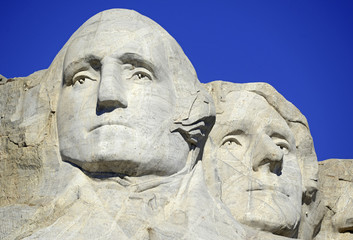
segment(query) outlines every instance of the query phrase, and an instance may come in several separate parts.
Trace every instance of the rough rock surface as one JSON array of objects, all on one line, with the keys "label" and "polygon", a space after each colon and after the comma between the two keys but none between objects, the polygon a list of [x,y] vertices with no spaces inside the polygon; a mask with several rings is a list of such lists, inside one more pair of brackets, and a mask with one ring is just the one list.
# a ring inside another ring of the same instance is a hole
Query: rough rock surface
[{"label": "rough rock surface", "polygon": [[324,218],[322,222],[321,229],[318,236],[315,239],[319,240],[324,239],[331,239],[344,240],[353,239],[353,159],[330,159],[320,162],[319,163],[319,190],[323,196],[323,203],[326,209]]},{"label": "rough rock surface", "polygon": [[3,84],[7,82],[7,78],[5,77],[0,74],[0,84]]},{"label": "rough rock surface", "polygon": [[0,131],[1,142],[0,146],[1,160],[1,174],[0,183],[1,187],[0,202],[0,206],[8,205],[14,203],[26,203],[32,196],[32,187],[38,184],[40,173],[43,165],[38,153],[42,150],[41,142],[47,133],[48,122],[50,119],[50,114],[48,97],[41,96],[40,89],[40,80],[45,71],[39,71],[27,77],[9,79],[5,84],[0,86],[0,122],[1,126]]}]

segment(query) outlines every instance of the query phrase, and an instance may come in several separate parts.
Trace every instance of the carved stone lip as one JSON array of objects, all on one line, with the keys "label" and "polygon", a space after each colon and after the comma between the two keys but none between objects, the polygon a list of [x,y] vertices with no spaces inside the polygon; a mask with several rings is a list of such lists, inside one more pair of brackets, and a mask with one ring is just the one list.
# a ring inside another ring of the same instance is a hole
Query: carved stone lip
[{"label": "carved stone lip", "polygon": [[120,122],[109,122],[105,123],[102,123],[95,125],[91,128],[90,128],[88,132],[91,132],[101,127],[106,126],[123,126],[129,128],[131,128],[128,124]]},{"label": "carved stone lip", "polygon": [[285,190],[277,187],[271,186],[260,186],[262,187],[256,187],[245,190],[247,191],[245,192],[265,191],[271,191],[280,193],[288,197],[289,199],[290,195],[284,191]]}]

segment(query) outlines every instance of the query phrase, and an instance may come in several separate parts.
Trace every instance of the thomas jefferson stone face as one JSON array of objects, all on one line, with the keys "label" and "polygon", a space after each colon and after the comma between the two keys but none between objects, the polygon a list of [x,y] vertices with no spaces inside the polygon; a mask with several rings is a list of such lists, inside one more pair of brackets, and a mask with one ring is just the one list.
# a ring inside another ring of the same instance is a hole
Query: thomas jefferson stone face
[{"label": "thomas jefferson stone face", "polygon": [[254,93],[243,91],[229,93],[220,105],[223,112],[217,115],[216,123],[210,134],[210,141],[207,146],[212,145],[212,151],[217,162],[217,169],[221,184],[221,199],[229,208],[236,219],[244,224],[280,235],[291,236],[299,222],[301,209],[301,175],[295,152],[296,148],[294,137],[285,120],[268,104],[264,98]]},{"label": "thomas jefferson stone face", "polygon": [[148,24],[140,21],[122,22],[120,26],[112,25],[120,23],[103,22],[96,26],[89,25],[80,36],[75,38],[68,47],[64,63],[64,79],[58,107],[58,130],[60,149],[63,160],[75,164],[89,172],[111,172],[136,176],[151,174],[162,175],[170,175],[184,168],[189,150],[189,146],[178,132],[170,133],[175,111],[176,97],[172,72],[169,68],[165,49],[171,41],[165,41],[166,36],[148,28]]}]

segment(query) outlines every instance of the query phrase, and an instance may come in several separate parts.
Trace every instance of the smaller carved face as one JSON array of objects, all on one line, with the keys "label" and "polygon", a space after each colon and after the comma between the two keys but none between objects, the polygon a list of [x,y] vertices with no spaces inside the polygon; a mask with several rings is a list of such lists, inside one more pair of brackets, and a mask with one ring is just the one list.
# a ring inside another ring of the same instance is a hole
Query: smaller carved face
[{"label": "smaller carved face", "polygon": [[211,154],[216,159],[219,178],[221,185],[221,199],[229,208],[236,219],[244,224],[280,235],[291,236],[299,223],[301,208],[301,172],[296,157],[296,148],[294,136],[286,122],[273,107],[269,105],[264,98],[254,93],[243,91],[229,93],[220,105],[221,114],[217,114],[216,123],[210,135],[207,147],[212,149]]}]

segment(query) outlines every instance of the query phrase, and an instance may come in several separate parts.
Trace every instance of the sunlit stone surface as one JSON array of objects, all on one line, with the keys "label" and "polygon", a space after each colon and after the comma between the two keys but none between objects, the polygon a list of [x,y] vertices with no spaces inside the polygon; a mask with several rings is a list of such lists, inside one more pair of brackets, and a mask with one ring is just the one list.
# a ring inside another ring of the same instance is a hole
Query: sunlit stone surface
[{"label": "sunlit stone surface", "polygon": [[[243,224],[282,236],[310,239],[314,231],[313,227],[319,224],[321,213],[308,210],[314,205],[317,188],[317,161],[306,119],[295,106],[286,100],[274,89],[269,84],[261,83],[237,84],[219,81],[206,84],[208,89],[215,99],[217,113],[215,125],[212,130],[205,148],[205,152],[203,161],[206,174],[206,179],[211,191],[217,197],[228,206],[233,216]],[[318,215],[318,219],[308,218],[308,213]]]},{"label": "sunlit stone surface", "polygon": [[[263,83],[237,84],[221,81],[202,85],[197,78],[195,70],[175,40],[161,27],[150,19],[130,10],[112,9],[93,16],[76,31],[57,55],[48,69],[36,72],[27,77],[8,79],[0,75],[0,239],[286,239],[290,238],[311,239],[330,239],[341,232],[346,236],[351,236],[351,194],[345,193],[336,201],[327,200],[341,195],[341,190],[350,186],[327,190],[326,174],[320,174],[319,189],[317,180],[318,165],[307,121],[297,108],[289,102],[272,87]],[[329,207],[336,210],[329,216],[325,210]],[[353,166],[347,160],[345,167]],[[353,174],[348,171],[346,180]]]},{"label": "sunlit stone surface", "polygon": [[319,189],[323,196],[323,204],[325,207],[325,216],[321,226],[321,230],[315,239],[319,240],[324,239],[348,240],[353,238],[353,159],[330,159],[319,163]]}]

